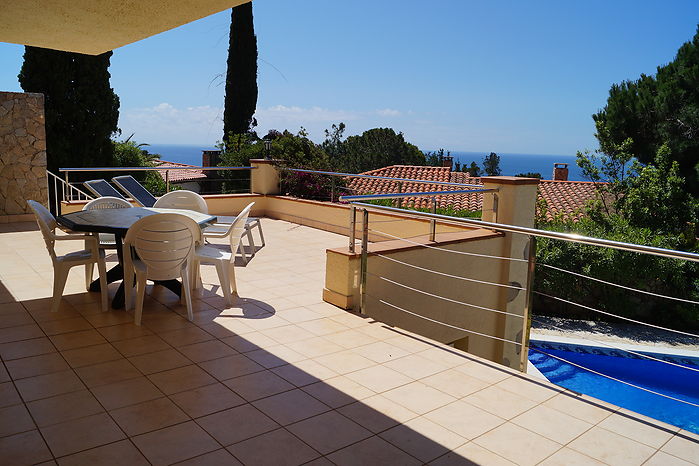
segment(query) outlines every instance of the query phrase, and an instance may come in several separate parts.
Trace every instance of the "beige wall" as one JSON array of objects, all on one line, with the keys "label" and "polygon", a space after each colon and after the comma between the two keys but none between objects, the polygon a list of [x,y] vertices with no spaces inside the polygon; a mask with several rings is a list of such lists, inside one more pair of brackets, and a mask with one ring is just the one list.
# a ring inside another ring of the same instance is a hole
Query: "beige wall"
[{"label": "beige wall", "polygon": [[[31,198],[47,206],[48,194],[46,168],[46,143],[44,123],[44,99],[43,94],[0,92],[0,216],[14,216],[31,213],[25,201]],[[11,217],[11,221],[20,219]]]}]

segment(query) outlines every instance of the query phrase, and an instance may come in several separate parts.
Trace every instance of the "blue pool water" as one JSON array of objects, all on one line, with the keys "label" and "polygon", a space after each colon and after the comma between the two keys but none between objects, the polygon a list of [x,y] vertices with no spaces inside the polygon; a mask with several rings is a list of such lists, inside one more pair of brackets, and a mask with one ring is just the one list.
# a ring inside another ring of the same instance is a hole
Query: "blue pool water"
[{"label": "blue pool water", "polygon": [[[551,382],[574,391],[588,395],[695,433],[699,433],[699,407],[689,405],[653,394],[600,376],[561,361],[547,355],[548,354],[644,388],[693,403],[699,404],[699,372],[693,371],[652,360],[633,357],[625,357],[619,352],[603,350],[597,348],[578,346],[571,347],[567,350],[559,349],[560,345],[532,342],[529,359]],[[699,369],[699,359],[672,357],[673,361],[687,367]],[[664,356],[653,354],[653,357]]]}]

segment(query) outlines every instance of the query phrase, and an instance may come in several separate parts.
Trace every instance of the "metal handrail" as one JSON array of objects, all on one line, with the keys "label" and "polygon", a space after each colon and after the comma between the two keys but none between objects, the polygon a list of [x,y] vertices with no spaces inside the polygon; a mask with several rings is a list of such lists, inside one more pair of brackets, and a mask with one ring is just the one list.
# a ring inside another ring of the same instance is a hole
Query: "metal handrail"
[{"label": "metal handrail", "polygon": [[59,171],[67,173],[74,172],[85,172],[108,171],[144,171],[167,170],[200,170],[204,171],[211,170],[248,170],[257,169],[257,167],[252,166],[230,167],[209,167],[197,166],[179,167],[165,166],[163,167],[83,167],[59,168]]},{"label": "metal handrail", "polygon": [[[649,246],[640,245],[584,236],[572,233],[563,233],[513,225],[501,224],[468,218],[454,217],[417,211],[410,211],[411,215],[435,219],[447,223],[466,224],[481,228],[507,232],[523,234],[531,236],[560,240],[576,243],[606,247],[614,249],[643,253],[676,259],[682,259],[699,262],[699,254]],[[357,202],[352,202],[353,205],[363,207],[369,210],[381,210],[399,213],[404,213],[404,209]]]},{"label": "metal handrail", "polygon": [[301,173],[311,173],[334,176],[355,178],[370,179],[390,180],[398,182],[406,182],[426,184],[468,187],[476,187],[480,188],[484,184],[475,184],[461,183],[447,182],[428,180],[409,179],[392,177],[369,175],[355,174],[338,172],[322,171],[303,169],[282,168],[282,170]]}]

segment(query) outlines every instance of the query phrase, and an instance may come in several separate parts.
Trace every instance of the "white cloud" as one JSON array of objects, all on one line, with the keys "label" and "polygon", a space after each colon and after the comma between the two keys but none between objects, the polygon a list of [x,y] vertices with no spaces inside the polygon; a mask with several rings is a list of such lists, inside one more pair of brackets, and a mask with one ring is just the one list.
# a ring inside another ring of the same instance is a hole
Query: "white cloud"
[{"label": "white cloud", "polygon": [[178,108],[168,103],[161,103],[153,107],[122,109],[119,124],[123,135],[127,138],[130,134],[135,133],[134,139],[139,142],[180,144],[213,143],[221,138],[223,124],[221,116],[222,110],[211,106],[205,106]]},{"label": "white cloud", "polygon": [[387,108],[383,109],[380,109],[376,111],[377,114],[381,116],[400,116],[402,113],[398,110]]}]

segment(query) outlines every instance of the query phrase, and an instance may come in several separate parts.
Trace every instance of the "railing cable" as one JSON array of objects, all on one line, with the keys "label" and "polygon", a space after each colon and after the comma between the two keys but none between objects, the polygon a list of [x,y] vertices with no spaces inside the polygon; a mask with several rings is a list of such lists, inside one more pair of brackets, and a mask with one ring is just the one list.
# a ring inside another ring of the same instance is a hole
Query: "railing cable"
[{"label": "railing cable", "polygon": [[406,266],[431,273],[452,278],[488,285],[506,288],[521,290],[525,290],[525,288],[520,286],[499,283],[480,280],[450,274],[422,267],[412,264],[395,259],[381,254],[375,253],[374,255],[381,258]]},{"label": "railing cable", "polygon": [[667,331],[685,335],[699,339],[699,335],[688,332],[681,331],[648,323],[629,318],[604,311],[558,297],[539,292],[534,290],[533,293],[552,299],[585,309],[605,315],[638,324]]}]

